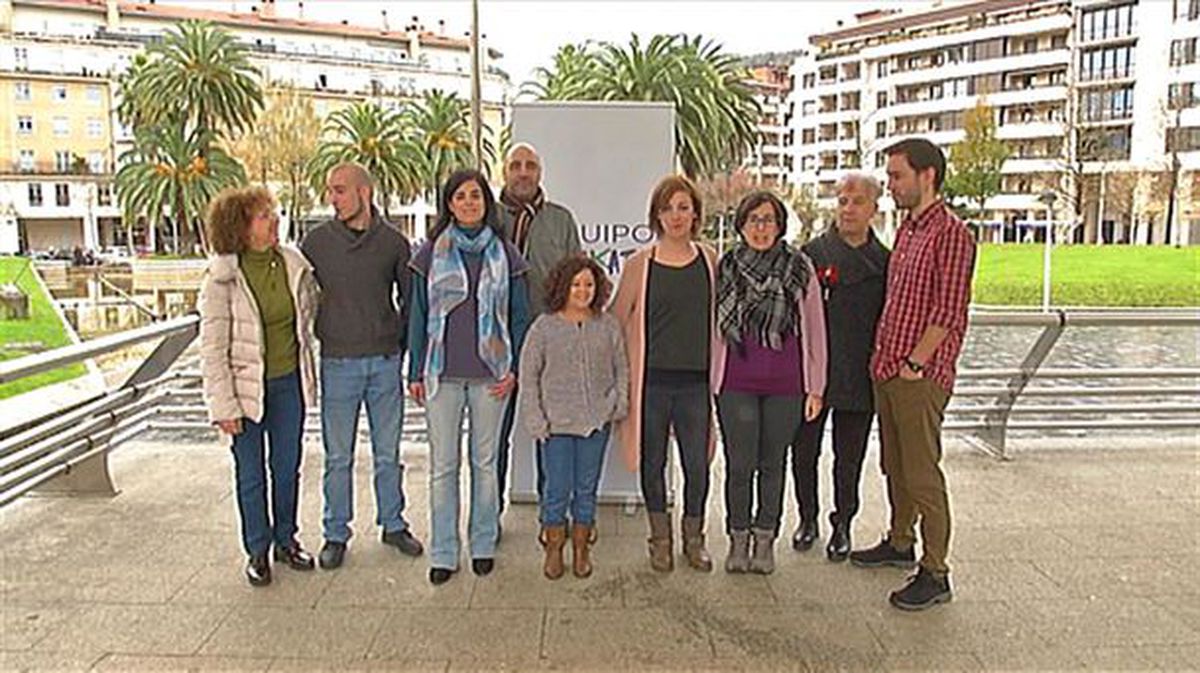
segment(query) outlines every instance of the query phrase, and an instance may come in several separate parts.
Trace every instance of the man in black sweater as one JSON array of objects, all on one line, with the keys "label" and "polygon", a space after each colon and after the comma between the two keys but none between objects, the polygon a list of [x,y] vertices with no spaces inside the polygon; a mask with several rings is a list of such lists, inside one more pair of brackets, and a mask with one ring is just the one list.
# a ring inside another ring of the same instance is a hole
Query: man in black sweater
[{"label": "man in black sweater", "polygon": [[410,245],[404,235],[383,219],[372,204],[373,189],[370,174],[359,164],[343,163],[330,170],[326,183],[327,197],[336,217],[307,233],[300,247],[313,266],[322,292],[315,328],[320,345],[321,419],[325,457],[323,481],[324,508],[323,521],[324,544],[318,557],[322,568],[333,569],[342,565],[353,520],[353,460],[360,408],[365,402],[374,457],[374,489],[378,523],[382,528],[382,541],[413,557],[423,554],[423,546],[412,534],[404,517],[403,467],[399,455],[404,399],[400,373],[406,340]]}]

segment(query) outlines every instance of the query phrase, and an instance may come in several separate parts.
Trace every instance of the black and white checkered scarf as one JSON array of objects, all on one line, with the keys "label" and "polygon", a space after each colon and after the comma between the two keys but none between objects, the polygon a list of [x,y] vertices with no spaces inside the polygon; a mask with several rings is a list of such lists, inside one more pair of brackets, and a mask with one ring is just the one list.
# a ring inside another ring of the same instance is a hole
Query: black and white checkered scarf
[{"label": "black and white checkered scarf", "polygon": [[739,345],[747,334],[756,335],[760,343],[774,350],[781,350],[785,336],[798,333],[799,318],[797,305],[805,290],[808,280],[808,268],[802,252],[779,239],[768,251],[757,251],[742,242],[725,254],[719,262],[717,285],[717,327],[724,339]]}]

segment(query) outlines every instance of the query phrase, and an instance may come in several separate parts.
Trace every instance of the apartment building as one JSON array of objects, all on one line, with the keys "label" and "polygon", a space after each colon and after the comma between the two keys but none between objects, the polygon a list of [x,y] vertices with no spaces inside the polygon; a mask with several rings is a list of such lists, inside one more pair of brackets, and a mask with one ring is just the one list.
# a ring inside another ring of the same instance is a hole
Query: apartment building
[{"label": "apartment building", "polygon": [[987,201],[979,226],[981,238],[994,241],[1039,239],[1043,231],[1027,223],[1047,218],[1047,202],[1059,236],[1075,242],[1160,242],[1183,234],[1170,220],[1187,220],[1191,210],[1180,206],[1169,215],[1167,180],[1177,178],[1167,158],[1169,77],[1179,112],[1180,161],[1186,171],[1193,159],[1184,149],[1192,121],[1200,125],[1187,85],[1197,78],[1185,62],[1200,25],[1170,0],[975,0],[902,11],[893,8],[857,15],[851,25],[811,37],[813,53],[792,65],[797,84],[790,100],[797,137],[795,182],[813,185],[830,206],[836,181],[848,171],[864,169],[882,174],[884,148],[903,138],[921,136],[948,149],[964,137],[963,115],[981,100],[994,111],[998,137],[1007,143],[1011,155],[1002,168],[1001,192]]},{"label": "apartment building", "polygon": [[786,185],[793,169],[793,156],[791,152],[793,133],[789,125],[788,95],[790,91],[790,75],[787,67],[774,65],[760,65],[749,69],[750,78],[745,82],[751,89],[762,111],[757,126],[757,139],[743,163],[743,168],[760,184],[771,187],[782,187]]},{"label": "apartment building", "polygon": [[[0,0],[0,127],[0,253],[81,247],[100,249],[127,245],[126,233],[111,185],[121,153],[130,146],[132,135],[116,118],[117,79],[144,45],[184,19],[208,20],[230,31],[253,52],[251,61],[263,74],[264,80],[292,85],[311,97],[319,117],[366,98],[392,108],[435,88],[470,98],[470,65],[468,40],[425,29],[415,18],[406,25],[386,15],[358,18],[383,28],[358,27],[345,21],[335,24],[278,15],[273,0],[255,3],[249,12],[217,11],[194,5],[114,0]],[[507,77],[494,66],[499,53],[485,48],[483,88],[484,120],[496,135],[503,126],[511,88]],[[421,237],[434,208],[420,201],[392,209],[403,228]],[[134,229],[134,246],[149,247],[167,232],[138,223]]]}]

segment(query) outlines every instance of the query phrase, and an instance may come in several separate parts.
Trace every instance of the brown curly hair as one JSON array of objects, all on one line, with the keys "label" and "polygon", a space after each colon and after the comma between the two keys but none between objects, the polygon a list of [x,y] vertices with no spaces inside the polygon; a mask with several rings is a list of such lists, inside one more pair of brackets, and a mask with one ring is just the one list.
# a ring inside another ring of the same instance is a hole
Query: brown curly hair
[{"label": "brown curly hair", "polygon": [[547,312],[560,312],[566,305],[574,277],[583,270],[591,271],[595,285],[595,293],[590,306],[592,312],[598,314],[606,306],[612,285],[605,271],[596,261],[585,254],[578,253],[564,258],[552,268],[544,283]]},{"label": "brown curly hair", "polygon": [[208,206],[205,223],[209,247],[215,254],[237,254],[245,250],[245,236],[253,217],[264,209],[275,209],[275,200],[269,190],[261,186],[227,188],[220,192]]}]

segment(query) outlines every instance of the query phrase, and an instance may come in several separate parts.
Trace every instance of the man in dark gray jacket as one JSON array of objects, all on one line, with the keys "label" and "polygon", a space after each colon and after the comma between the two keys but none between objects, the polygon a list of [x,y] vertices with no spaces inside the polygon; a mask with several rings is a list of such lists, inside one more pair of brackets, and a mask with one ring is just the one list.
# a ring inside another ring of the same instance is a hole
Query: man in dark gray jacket
[{"label": "man in dark gray jacket", "polygon": [[322,568],[333,569],[342,564],[353,520],[353,461],[360,407],[366,405],[373,453],[375,504],[383,542],[412,557],[424,552],[404,518],[403,467],[399,459],[403,406],[401,367],[406,339],[411,247],[405,236],[382,218],[372,204],[372,179],[359,164],[345,163],[334,167],[327,176],[327,197],[336,217],[307,233],[300,247],[312,264],[322,293],[316,320],[316,333],[320,343],[320,371],[322,435],[325,453],[323,484],[324,506],[323,521],[324,545],[318,557]]},{"label": "man in dark gray jacket", "polygon": [[[520,251],[530,265],[528,284],[532,320],[545,311],[544,281],[552,268],[563,258],[582,251],[578,228],[572,212],[565,207],[547,200],[541,184],[542,162],[534,147],[527,143],[516,143],[506,154],[503,169],[504,187],[501,193],[501,221],[505,234]],[[505,504],[510,445],[517,394],[512,394],[504,419],[497,454],[497,465],[501,513]],[[540,495],[543,481],[540,455],[535,455],[538,468],[537,488]]]}]

